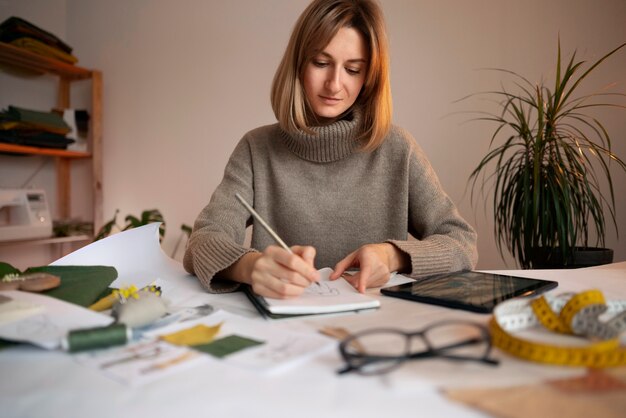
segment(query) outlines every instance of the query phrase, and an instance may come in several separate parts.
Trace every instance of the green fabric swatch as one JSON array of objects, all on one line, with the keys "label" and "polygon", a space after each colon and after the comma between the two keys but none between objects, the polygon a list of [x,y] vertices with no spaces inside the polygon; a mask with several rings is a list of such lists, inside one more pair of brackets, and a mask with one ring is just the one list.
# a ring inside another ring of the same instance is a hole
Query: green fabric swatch
[{"label": "green fabric swatch", "polygon": [[[106,266],[43,266],[27,268],[23,273],[27,273],[43,272],[61,277],[61,283],[59,287],[47,291],[41,292],[42,294],[85,307],[89,306],[113,291],[108,287],[117,277],[117,272],[114,267]],[[23,274],[20,271],[9,264],[0,262],[0,278],[7,274]]]},{"label": "green fabric swatch", "polygon": [[191,347],[196,350],[212,355],[215,357],[222,358],[241,350],[251,347],[263,344],[263,342],[236,335],[231,335],[206,344],[196,345]]},{"label": "green fabric swatch", "polygon": [[6,114],[14,120],[29,123],[46,126],[56,129],[70,130],[70,128],[64,120],[62,116],[54,112],[44,112],[28,109],[21,108],[13,106],[9,106]]},{"label": "green fabric swatch", "polygon": [[[61,283],[59,287],[43,292],[42,294],[85,307],[89,306],[101,298],[111,293],[109,286],[117,277],[117,272],[114,267],[106,266],[45,266],[29,268],[22,273],[44,272],[61,277]],[[7,274],[21,274],[22,272],[7,263],[0,262],[0,278]],[[20,344],[0,339],[0,350],[4,348]]]},{"label": "green fabric swatch", "polygon": [[20,271],[9,264],[4,262],[0,262],[0,279],[6,275],[9,274],[18,274],[22,273]]},{"label": "green fabric swatch", "polygon": [[29,268],[24,273],[39,272],[43,272],[59,276],[61,279],[61,285],[57,288],[42,292],[42,294],[82,306],[87,307],[94,303],[102,297],[111,292],[109,286],[117,277],[117,272],[114,267],[106,266],[45,266],[43,267]]}]

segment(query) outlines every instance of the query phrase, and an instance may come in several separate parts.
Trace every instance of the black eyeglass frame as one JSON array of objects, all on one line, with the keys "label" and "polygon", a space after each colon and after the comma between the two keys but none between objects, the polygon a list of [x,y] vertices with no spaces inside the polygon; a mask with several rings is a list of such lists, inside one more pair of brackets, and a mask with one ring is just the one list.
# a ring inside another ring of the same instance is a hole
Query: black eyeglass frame
[{"label": "black eyeglass frame", "polygon": [[[490,358],[492,347],[489,331],[485,325],[473,321],[451,320],[446,320],[433,323],[418,331],[408,332],[393,328],[376,328],[363,331],[350,336],[341,341],[339,348],[340,353],[347,365],[343,368],[338,370],[337,374],[344,374],[353,371],[363,375],[376,375],[385,374],[397,368],[406,361],[431,358],[442,358],[454,361],[474,361],[493,366],[499,365],[499,360]],[[393,333],[404,336],[406,341],[405,354],[400,356],[390,356],[361,354],[348,347],[364,336],[377,333]],[[464,339],[449,345],[434,347],[426,336],[430,330],[446,325],[466,325],[474,327],[480,331],[481,337]],[[482,356],[478,357],[446,353],[450,350],[479,343],[485,343],[486,347]],[[428,349],[424,351],[409,353],[410,340],[419,336]],[[390,362],[390,366],[371,372],[364,371],[365,366],[382,361]]]}]

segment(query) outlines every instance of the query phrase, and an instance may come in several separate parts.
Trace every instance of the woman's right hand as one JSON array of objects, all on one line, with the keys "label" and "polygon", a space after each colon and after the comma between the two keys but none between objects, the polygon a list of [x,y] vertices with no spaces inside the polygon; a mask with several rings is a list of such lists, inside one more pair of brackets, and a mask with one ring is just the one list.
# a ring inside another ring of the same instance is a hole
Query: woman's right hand
[{"label": "woman's right hand", "polygon": [[278,246],[268,246],[262,253],[248,253],[243,256],[234,264],[223,272],[225,276],[233,280],[251,285],[255,293],[262,296],[282,299],[299,296],[309,286],[320,279],[319,273],[314,266],[314,260],[316,252],[314,247],[306,246],[295,246],[291,247],[293,254]]}]

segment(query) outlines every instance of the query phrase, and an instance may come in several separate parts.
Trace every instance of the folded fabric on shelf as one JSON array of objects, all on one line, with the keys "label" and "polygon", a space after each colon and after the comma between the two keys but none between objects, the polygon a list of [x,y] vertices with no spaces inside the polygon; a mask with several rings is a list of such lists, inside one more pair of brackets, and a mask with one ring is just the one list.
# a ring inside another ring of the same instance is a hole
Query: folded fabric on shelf
[{"label": "folded fabric on shelf", "polygon": [[10,42],[11,44],[21,48],[38,54],[44,56],[52,58],[71,64],[76,64],[79,60],[74,56],[37,40],[29,37],[23,37]]},{"label": "folded fabric on shelf", "polygon": [[5,130],[27,130],[32,131],[34,130],[62,135],[65,136],[72,130],[59,114],[54,112],[44,112],[12,106],[9,106],[7,110],[0,112],[0,131]]},{"label": "folded fabric on shelf", "polygon": [[29,37],[37,40],[66,53],[71,55],[72,48],[58,37],[21,18],[13,16],[7,19],[0,24],[0,42],[4,42],[9,43],[17,39],[25,37]]},{"label": "folded fabric on shelf", "polygon": [[63,135],[45,132],[18,130],[0,130],[0,142],[12,144],[45,148],[66,149],[68,145],[74,143],[75,140],[68,138]]}]

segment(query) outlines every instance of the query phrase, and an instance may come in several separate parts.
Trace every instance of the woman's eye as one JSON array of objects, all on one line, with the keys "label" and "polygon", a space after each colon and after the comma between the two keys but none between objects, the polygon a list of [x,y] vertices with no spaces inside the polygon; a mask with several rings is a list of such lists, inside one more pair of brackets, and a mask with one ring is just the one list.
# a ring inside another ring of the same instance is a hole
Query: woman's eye
[{"label": "woman's eye", "polygon": [[351,75],[356,75],[360,74],[361,70],[360,69],[350,68],[346,68],[347,73]]},{"label": "woman's eye", "polygon": [[316,67],[323,68],[327,66],[328,66],[328,62],[322,61],[318,61],[314,60],[313,63]]}]

